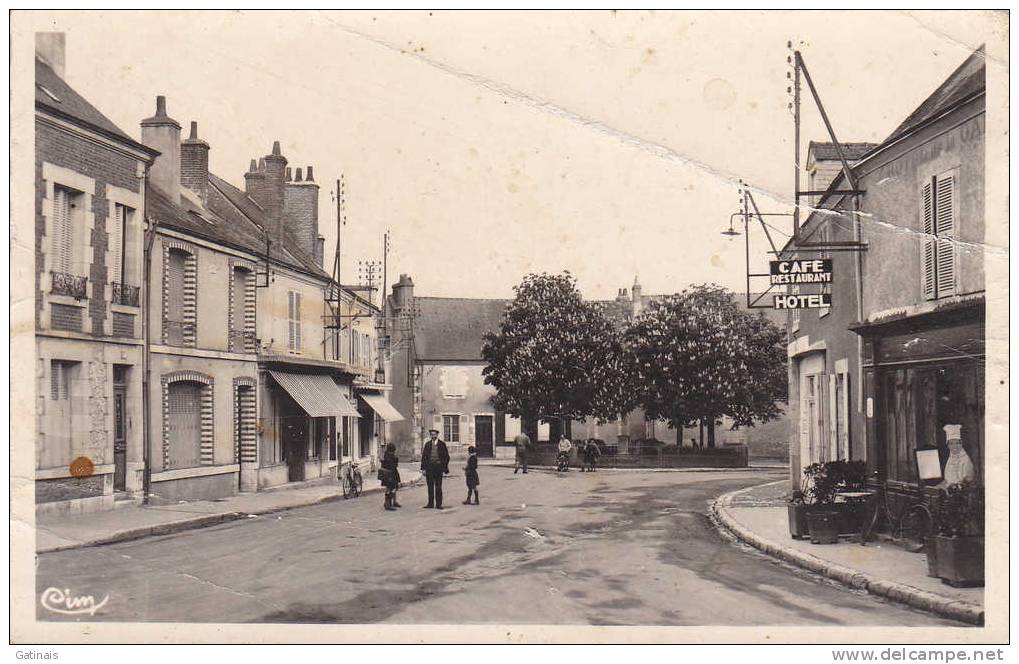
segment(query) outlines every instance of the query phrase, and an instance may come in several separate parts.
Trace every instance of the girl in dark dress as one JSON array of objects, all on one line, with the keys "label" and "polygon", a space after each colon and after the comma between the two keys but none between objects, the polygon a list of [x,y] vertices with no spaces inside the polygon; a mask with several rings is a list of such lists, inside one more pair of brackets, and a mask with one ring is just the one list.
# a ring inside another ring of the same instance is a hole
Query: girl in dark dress
[{"label": "girl in dark dress", "polygon": [[400,477],[398,469],[399,460],[396,454],[396,449],[394,443],[390,443],[386,446],[386,450],[381,465],[382,470],[380,474],[380,478],[385,489],[385,498],[384,509],[389,510],[394,510],[402,506],[396,501],[396,494],[400,484]]},{"label": "girl in dark dress", "polygon": [[471,504],[471,496],[473,495],[474,499],[473,504],[478,505],[479,501],[478,489],[477,488],[480,483],[478,472],[478,462],[475,447],[472,446],[468,448],[469,457],[467,462],[465,476],[468,490],[467,497],[463,504],[467,505]]}]

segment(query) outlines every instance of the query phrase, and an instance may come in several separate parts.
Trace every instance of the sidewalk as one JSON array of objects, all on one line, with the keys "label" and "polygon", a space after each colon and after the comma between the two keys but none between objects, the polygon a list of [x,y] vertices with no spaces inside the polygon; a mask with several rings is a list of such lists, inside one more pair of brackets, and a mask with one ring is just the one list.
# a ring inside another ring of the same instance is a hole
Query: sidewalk
[{"label": "sidewalk", "polygon": [[[57,517],[43,517],[36,522],[36,554],[131,540],[208,526],[224,522],[258,516],[315,504],[343,499],[339,484],[328,484],[250,493],[243,493],[219,500],[187,502],[171,505],[127,507],[103,512]],[[400,470],[404,485],[412,484],[421,478],[418,469],[402,466]],[[382,491],[379,482],[373,477],[365,477],[363,495]]]},{"label": "sidewalk", "polygon": [[[771,470],[788,470],[788,464],[770,462],[754,463],[746,467],[691,467],[669,468],[634,467],[610,467],[602,465],[598,465],[597,472],[747,472],[751,472]],[[516,463],[513,459],[479,458],[479,466],[488,466],[514,468]],[[553,465],[539,465],[529,464],[529,469],[544,472],[557,472]],[[570,471],[579,471],[581,465],[571,464]]]},{"label": "sidewalk", "polygon": [[712,513],[718,523],[742,541],[768,554],[836,580],[848,586],[960,621],[980,625],[984,618],[984,588],[954,588],[926,575],[926,557],[880,541],[862,545],[846,541],[830,545],[812,545],[809,540],[793,540],[789,534],[786,501],[788,482],[784,480],[745,489],[720,496],[711,506]]}]

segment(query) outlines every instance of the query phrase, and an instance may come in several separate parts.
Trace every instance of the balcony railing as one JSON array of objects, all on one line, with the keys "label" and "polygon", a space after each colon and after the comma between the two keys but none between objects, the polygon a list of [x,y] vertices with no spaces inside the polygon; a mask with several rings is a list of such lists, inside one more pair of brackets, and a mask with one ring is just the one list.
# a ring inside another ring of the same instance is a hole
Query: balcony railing
[{"label": "balcony railing", "polygon": [[229,336],[230,348],[232,352],[253,352],[256,350],[257,340],[255,333],[244,330],[230,329]]},{"label": "balcony railing", "polygon": [[138,307],[140,290],[139,286],[134,286],[113,282],[112,285],[112,302],[115,304],[134,307]]},{"label": "balcony railing", "polygon": [[51,272],[51,293],[73,297],[80,300],[86,298],[87,277],[60,272]]}]

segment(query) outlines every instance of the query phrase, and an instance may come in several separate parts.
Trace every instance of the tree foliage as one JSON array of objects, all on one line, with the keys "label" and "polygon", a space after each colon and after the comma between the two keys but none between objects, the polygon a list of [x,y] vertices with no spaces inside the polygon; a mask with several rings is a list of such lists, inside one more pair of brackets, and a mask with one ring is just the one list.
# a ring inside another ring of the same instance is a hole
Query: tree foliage
[{"label": "tree foliage", "polygon": [[777,418],[781,412],[776,402],[786,397],[785,332],[763,316],[749,313],[738,306],[732,293],[716,285],[700,285],[664,300],[654,302],[630,325],[625,334],[625,350],[637,387],[636,399],[650,417],[666,419],[675,428],[700,421],[712,423],[724,416],[732,418],[735,427],[747,426]]},{"label": "tree foliage", "polygon": [[499,332],[486,334],[482,355],[487,364],[483,371],[485,382],[496,387],[495,405],[510,414],[526,418],[558,418],[581,419],[592,416],[607,420],[626,408],[624,401],[633,392],[623,386],[627,376],[619,336],[598,305],[584,301],[574,279],[567,271],[559,275],[529,274],[514,288],[515,298],[507,308]]}]

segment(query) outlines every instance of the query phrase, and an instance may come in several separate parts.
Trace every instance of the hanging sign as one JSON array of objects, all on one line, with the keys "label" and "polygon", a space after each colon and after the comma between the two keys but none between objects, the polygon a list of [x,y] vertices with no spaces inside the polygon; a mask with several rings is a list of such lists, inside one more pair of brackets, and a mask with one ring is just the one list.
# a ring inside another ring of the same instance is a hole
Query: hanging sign
[{"label": "hanging sign", "polygon": [[823,284],[832,284],[832,259],[798,259],[796,260],[786,260],[770,261],[770,281],[772,285]]},{"label": "hanging sign", "polygon": [[818,308],[826,308],[831,306],[831,295],[828,293],[817,293],[815,294],[786,294],[774,296],[774,308],[780,310],[795,309]]}]

